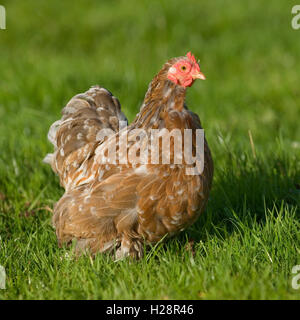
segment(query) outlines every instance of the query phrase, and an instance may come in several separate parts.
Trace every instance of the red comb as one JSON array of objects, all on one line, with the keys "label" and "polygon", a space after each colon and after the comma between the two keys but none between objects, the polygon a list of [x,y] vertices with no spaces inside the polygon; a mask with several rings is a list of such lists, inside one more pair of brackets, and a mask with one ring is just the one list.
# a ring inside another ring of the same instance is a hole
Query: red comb
[{"label": "red comb", "polygon": [[189,60],[192,60],[190,61],[197,64],[197,62],[194,56],[194,55],[191,54],[191,52],[188,52],[186,56],[187,56]]},{"label": "red comb", "polygon": [[189,60],[193,63],[198,71],[200,70],[200,69],[199,65],[194,56],[191,52],[188,52],[186,55]]}]

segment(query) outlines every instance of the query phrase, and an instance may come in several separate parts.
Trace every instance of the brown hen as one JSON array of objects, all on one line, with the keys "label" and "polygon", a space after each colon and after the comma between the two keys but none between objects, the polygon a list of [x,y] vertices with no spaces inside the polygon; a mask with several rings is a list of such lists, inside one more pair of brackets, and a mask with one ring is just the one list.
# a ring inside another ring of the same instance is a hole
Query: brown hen
[{"label": "brown hen", "polygon": [[[205,79],[195,58],[189,53],[185,56],[169,60],[151,82],[140,110],[132,124],[126,127],[127,120],[121,111],[119,101],[106,89],[96,86],[84,93],[74,96],[62,111],[62,118],[51,126],[48,137],[55,147],[54,153],[46,156],[45,160],[59,176],[61,185],[65,188],[65,193],[55,206],[53,221],[59,243],[69,243],[76,238],[76,247],[78,251],[89,250],[93,253],[100,252],[114,252],[116,260],[130,255],[139,258],[144,254],[144,244],[156,243],[166,236],[171,236],[181,231],[194,222],[203,211],[208,200],[213,174],[213,164],[209,148],[205,139],[203,141],[201,170],[196,169],[196,174],[187,174],[187,168],[195,167],[193,163],[187,161],[184,152],[187,141],[179,136],[170,134],[171,129],[183,134],[185,129],[191,129],[190,147],[193,157],[197,152],[197,142],[196,131],[201,128],[199,117],[188,109],[185,103],[186,88],[192,85],[195,79]],[[152,146],[154,129],[158,130],[161,137],[157,139],[156,149]],[[163,143],[164,137],[170,138],[169,150]],[[163,161],[166,154],[170,162]],[[175,150],[176,143],[182,150]]]}]

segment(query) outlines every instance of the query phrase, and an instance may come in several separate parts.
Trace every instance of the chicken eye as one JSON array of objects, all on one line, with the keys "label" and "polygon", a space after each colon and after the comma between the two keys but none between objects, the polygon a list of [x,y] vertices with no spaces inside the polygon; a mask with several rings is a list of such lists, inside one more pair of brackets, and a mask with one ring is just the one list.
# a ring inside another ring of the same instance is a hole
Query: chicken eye
[{"label": "chicken eye", "polygon": [[183,71],[187,71],[185,70],[187,69],[185,65],[183,65],[182,67],[181,65],[181,70]]}]

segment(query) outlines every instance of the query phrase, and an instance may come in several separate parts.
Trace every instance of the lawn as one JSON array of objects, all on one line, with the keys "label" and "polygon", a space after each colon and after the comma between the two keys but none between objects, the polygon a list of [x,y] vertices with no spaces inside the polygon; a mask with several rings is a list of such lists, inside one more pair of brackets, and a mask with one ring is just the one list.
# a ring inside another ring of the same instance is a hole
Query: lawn
[{"label": "lawn", "polygon": [[[286,0],[263,2],[258,0],[232,1],[217,0],[159,1],[103,1],[89,0],[67,1],[1,0],[7,12],[7,29],[0,31],[0,265],[5,267],[7,275],[6,290],[0,290],[0,299],[299,299],[300,291],[292,288],[292,267],[300,263],[300,88],[300,32],[291,28],[291,2]],[[195,224],[179,236],[149,249],[142,261],[134,262],[127,260],[115,263],[107,256],[99,254],[93,259],[86,255],[76,259],[71,248],[58,248],[54,229],[51,225],[51,209],[63,193],[57,177],[41,160],[53,148],[47,140],[48,127],[60,117],[60,110],[74,94],[86,91],[92,84],[102,84],[118,97],[129,120],[133,120],[141,104],[149,82],[167,59],[184,54],[191,50],[201,61],[201,68],[207,77],[206,81],[197,82],[188,92],[187,105],[200,116],[215,161],[215,173],[212,191],[206,211]]]}]

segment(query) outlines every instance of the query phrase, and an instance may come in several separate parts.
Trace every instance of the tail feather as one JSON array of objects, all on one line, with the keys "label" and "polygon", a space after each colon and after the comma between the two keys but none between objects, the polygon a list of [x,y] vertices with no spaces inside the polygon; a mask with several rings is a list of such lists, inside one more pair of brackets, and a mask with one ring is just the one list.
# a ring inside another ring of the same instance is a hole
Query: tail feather
[{"label": "tail feather", "polygon": [[80,167],[84,163],[90,158],[96,148],[102,141],[98,139],[97,133],[101,130],[106,129],[113,134],[119,131],[119,121],[127,121],[126,116],[122,113],[119,101],[107,90],[98,86],[94,86],[85,93],[74,96],[62,110],[62,118],[51,125],[48,135],[48,139],[54,146],[54,154],[49,154],[44,158],[44,162],[49,163],[54,171],[59,175],[62,186],[66,187],[68,177],[76,172]]}]

